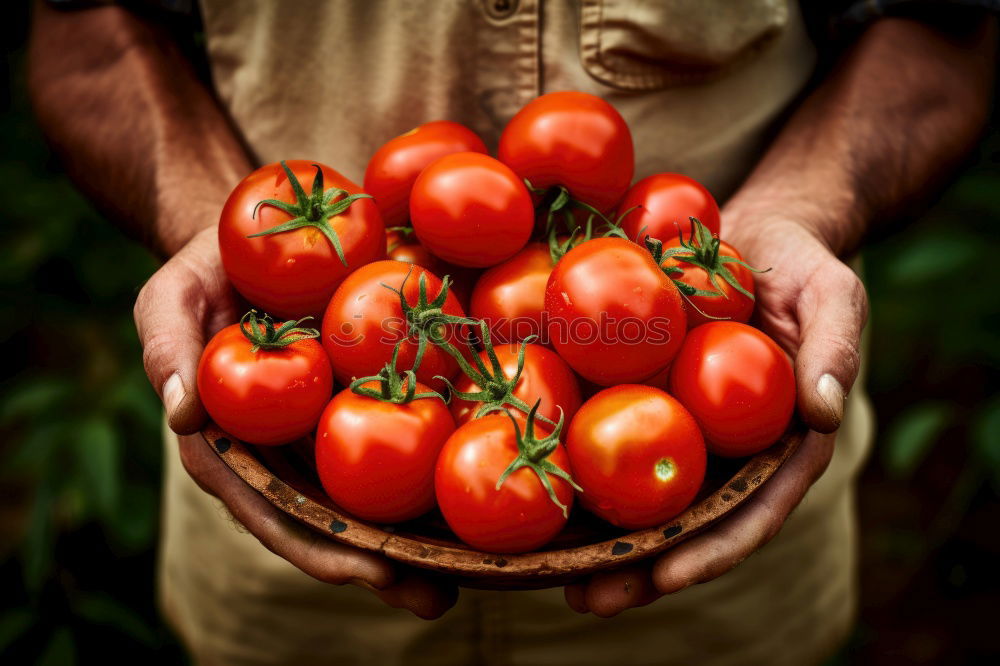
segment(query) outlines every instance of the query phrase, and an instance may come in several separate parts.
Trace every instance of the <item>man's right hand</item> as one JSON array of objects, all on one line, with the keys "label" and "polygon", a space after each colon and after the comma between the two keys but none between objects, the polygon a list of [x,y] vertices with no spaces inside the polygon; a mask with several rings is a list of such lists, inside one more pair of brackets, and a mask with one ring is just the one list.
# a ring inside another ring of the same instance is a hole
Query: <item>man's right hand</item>
[{"label": "man's right hand", "polygon": [[205,343],[217,330],[237,321],[239,304],[222,268],[215,227],[200,232],[156,272],[139,293],[134,310],[147,375],[163,401],[171,429],[180,434],[180,455],[185,468],[201,488],[219,498],[237,520],[267,548],[318,580],[338,585],[348,583],[367,588],[391,607],[404,608],[421,618],[434,619],[446,611],[457,601],[457,587],[394,565],[385,557],[346,546],[316,534],[286,516],[230,470],[197,433],[207,416],[197,394],[196,369]]}]

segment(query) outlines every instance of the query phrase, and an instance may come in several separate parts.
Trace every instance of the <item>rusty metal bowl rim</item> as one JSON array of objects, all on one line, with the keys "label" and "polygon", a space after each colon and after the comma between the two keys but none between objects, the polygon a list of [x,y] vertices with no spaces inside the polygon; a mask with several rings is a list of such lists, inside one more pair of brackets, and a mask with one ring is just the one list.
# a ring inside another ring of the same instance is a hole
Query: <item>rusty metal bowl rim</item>
[{"label": "rusty metal bowl rim", "polygon": [[379,526],[360,520],[333,506],[327,506],[305,495],[272,472],[251,449],[210,422],[201,432],[205,441],[236,474],[278,508],[296,520],[334,540],[362,549],[380,553],[399,562],[457,577],[461,583],[471,587],[534,588],[558,584],[606,569],[617,567],[659,554],[719,521],[749,499],[797,449],[806,432],[802,426],[795,423],[778,442],[751,458],[724,484],[665,524],[579,546],[517,554],[484,553],[458,543],[447,545],[417,536],[397,533],[392,526]]}]

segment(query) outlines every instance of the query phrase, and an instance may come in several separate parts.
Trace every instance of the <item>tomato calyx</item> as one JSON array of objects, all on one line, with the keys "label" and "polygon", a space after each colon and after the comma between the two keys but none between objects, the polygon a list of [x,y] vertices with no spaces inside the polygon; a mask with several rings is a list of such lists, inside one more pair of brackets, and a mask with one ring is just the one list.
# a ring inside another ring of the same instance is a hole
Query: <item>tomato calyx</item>
[{"label": "tomato calyx", "polygon": [[[548,242],[551,261],[554,266],[570,250],[583,243],[594,238],[594,217],[601,214],[595,211],[589,214],[585,223],[571,228],[569,236],[560,241],[557,229],[553,228],[548,232]],[[636,206],[623,213],[617,220],[613,221],[602,215],[600,216],[604,224],[601,232],[597,237],[602,238],[615,237],[630,240],[621,226],[621,220],[639,206]]]},{"label": "tomato calyx", "polygon": [[530,193],[541,195],[541,201],[535,210],[546,210],[546,220],[545,233],[550,234],[555,228],[555,216],[560,212],[565,220],[567,230],[572,231],[580,228],[573,211],[578,208],[588,212],[590,216],[595,216],[607,225],[615,226],[614,223],[601,212],[589,204],[572,197],[568,189],[561,185],[555,185],[548,188],[542,188],[534,187],[526,177],[523,182]]},{"label": "tomato calyx", "polygon": [[560,406],[560,418],[554,429],[548,436],[538,439],[535,434],[535,418],[541,401],[539,398],[528,412],[525,429],[522,433],[516,419],[505,409],[506,414],[513,424],[519,453],[499,477],[495,487],[498,491],[510,475],[524,467],[530,468],[538,477],[552,502],[561,509],[564,517],[568,518],[568,507],[559,501],[548,475],[551,474],[563,479],[577,491],[583,492],[582,488],[571,478],[570,474],[547,459],[559,445],[559,438],[564,422],[564,415]]},{"label": "tomato calyx", "polygon": [[[701,269],[706,273],[711,284],[718,290],[718,295],[729,298],[718,282],[719,277],[737,291],[751,300],[755,300],[754,295],[745,289],[725,264],[736,263],[756,273],[769,272],[770,268],[762,270],[754,268],[737,258],[720,254],[721,240],[695,217],[690,217],[692,228],[689,237],[686,241],[682,230],[679,235],[680,246],[662,252],[662,257],[658,262],[671,257]],[[683,274],[683,269],[675,266],[662,268],[668,276]]]},{"label": "tomato calyx", "polygon": [[300,327],[300,323],[313,317],[307,317],[297,320],[288,320],[275,329],[274,321],[270,315],[265,314],[258,319],[256,310],[251,310],[242,317],[239,323],[241,332],[252,344],[251,351],[255,353],[261,349],[272,350],[284,348],[297,341],[305,339],[318,338],[321,334],[317,329]]},{"label": "tomato calyx", "polygon": [[409,226],[396,226],[392,227],[387,227],[385,232],[395,232],[399,237],[394,244],[387,247],[387,253],[391,253],[396,248],[403,244],[403,241],[409,238],[414,233],[414,229]]},{"label": "tomato calyx", "polygon": [[418,302],[414,305],[409,304],[403,293],[404,286],[412,274],[413,264],[398,289],[384,283],[380,285],[399,295],[401,309],[406,320],[409,336],[418,338],[418,346],[413,365],[414,370],[419,367],[429,343],[442,349],[455,358],[461,357],[461,353],[448,341],[448,326],[453,325],[476,325],[476,320],[445,313],[443,307],[446,301],[451,281],[449,276],[443,276],[441,288],[433,300],[428,300],[428,295],[425,274],[421,273],[418,282]]},{"label": "tomato calyx", "polygon": [[[355,394],[385,402],[397,404],[407,404],[415,400],[429,398],[437,398],[445,400],[443,396],[436,391],[416,392],[417,381],[415,373],[418,363],[412,368],[401,373],[397,370],[397,363],[399,351],[402,341],[395,345],[391,359],[376,375],[355,379],[349,386],[350,390]],[[379,382],[379,389],[363,386],[370,382]]]},{"label": "tomato calyx", "polygon": [[644,240],[645,245],[656,263],[660,268],[674,284],[685,297],[695,296],[712,297],[718,297],[723,295],[718,291],[710,291],[698,289],[679,280],[672,276],[678,273],[678,269],[671,267],[662,267],[663,260],[674,253],[673,249],[664,251],[662,241],[647,235]]},{"label": "tomato calyx", "polygon": [[[451,354],[463,372],[480,390],[472,392],[459,392],[447,378],[438,376],[448,387],[451,395],[465,401],[480,403],[472,418],[479,418],[494,411],[506,411],[509,405],[526,414],[532,411],[531,406],[513,394],[524,369],[526,346],[538,337],[534,335],[529,336],[522,342],[519,350],[516,371],[511,379],[507,379],[491,340],[489,328],[485,321],[479,320],[480,339],[491,365],[488,369],[479,354],[471,354],[475,368],[456,350]],[[553,426],[557,425],[541,414],[536,417]]]},{"label": "tomato calyx", "polygon": [[[314,227],[324,234],[331,244],[342,264],[348,266],[341,243],[337,234],[329,223],[329,218],[344,213],[357,199],[373,197],[365,193],[349,194],[345,189],[333,188],[323,191],[324,178],[322,168],[315,163],[316,173],[313,181],[311,194],[307,195],[301,184],[283,159],[280,163],[288,179],[296,198],[294,204],[275,199],[266,199],[258,202],[254,209],[253,217],[261,205],[271,206],[291,215],[293,219],[261,232],[247,236],[247,238],[261,237],[307,227]],[[334,202],[331,201],[341,196],[345,197]]]}]

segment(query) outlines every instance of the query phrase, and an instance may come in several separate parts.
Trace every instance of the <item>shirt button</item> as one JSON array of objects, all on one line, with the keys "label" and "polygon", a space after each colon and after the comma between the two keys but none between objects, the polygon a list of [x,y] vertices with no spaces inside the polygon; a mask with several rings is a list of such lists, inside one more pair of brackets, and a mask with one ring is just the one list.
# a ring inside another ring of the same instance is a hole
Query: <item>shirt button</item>
[{"label": "shirt button", "polygon": [[519,4],[519,0],[483,0],[483,2],[486,12],[491,18],[498,19],[504,19],[513,15],[516,11]]}]

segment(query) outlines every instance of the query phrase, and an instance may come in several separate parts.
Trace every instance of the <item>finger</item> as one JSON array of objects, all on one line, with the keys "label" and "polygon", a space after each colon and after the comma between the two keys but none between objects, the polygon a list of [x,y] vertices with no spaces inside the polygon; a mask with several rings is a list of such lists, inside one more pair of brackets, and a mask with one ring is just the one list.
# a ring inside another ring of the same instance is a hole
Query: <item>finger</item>
[{"label": "finger", "polygon": [[804,286],[796,308],[796,312],[800,327],[800,344],[795,364],[799,410],[808,426],[819,432],[833,432],[841,425],[846,395],[856,379],[860,365],[860,337],[868,315],[867,297],[861,281],[846,265],[831,259],[828,265],[812,275]]},{"label": "finger", "polygon": [[381,600],[391,607],[404,609],[423,619],[429,620],[438,618],[455,605],[459,593],[456,585],[439,577],[413,571],[403,574],[399,580],[383,590],[372,590]]},{"label": "finger", "polygon": [[197,482],[219,498],[226,506],[235,520],[241,524],[269,550],[316,579],[333,584],[363,581],[376,589],[385,589],[394,582],[395,574],[392,564],[384,557],[341,544],[319,535],[289,518],[234,473],[211,449],[200,435],[178,437],[185,468]]},{"label": "finger", "polygon": [[641,563],[610,572],[601,572],[594,575],[586,585],[585,603],[589,611],[602,618],[612,617],[627,609],[646,605],[654,601],[662,595],[653,584],[649,563]]},{"label": "finger", "polygon": [[727,572],[765,544],[778,533],[787,517],[826,468],[833,453],[834,436],[809,433],[796,451],[774,475],[740,509],[706,532],[678,545],[665,553],[654,565],[652,575],[654,585],[660,593],[670,594],[694,584],[706,582]]},{"label": "finger", "polygon": [[585,595],[586,591],[586,582],[577,582],[566,585],[564,589],[564,595],[568,606],[574,611],[578,613],[585,613],[589,612],[589,608],[587,607]]},{"label": "finger", "polygon": [[143,352],[143,363],[151,383],[160,396],[166,409],[169,427],[179,434],[192,434],[203,424],[207,416],[198,398],[196,380],[197,365],[205,343],[206,319],[222,315],[232,317],[232,300],[227,288],[211,278],[220,270],[211,248],[203,248],[193,242],[161,268],[140,291],[134,309],[134,317]]}]

